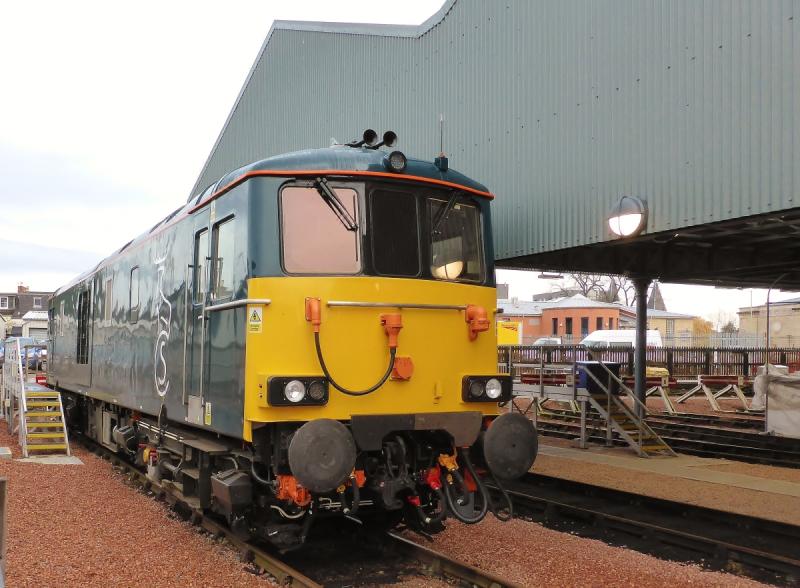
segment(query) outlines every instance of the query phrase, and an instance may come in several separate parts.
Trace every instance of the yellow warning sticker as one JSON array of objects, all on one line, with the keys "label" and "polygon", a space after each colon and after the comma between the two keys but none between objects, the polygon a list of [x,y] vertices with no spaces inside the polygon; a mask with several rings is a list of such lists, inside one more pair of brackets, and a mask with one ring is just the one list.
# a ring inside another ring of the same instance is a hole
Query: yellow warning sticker
[{"label": "yellow warning sticker", "polygon": [[204,418],[204,423],[206,426],[210,426],[212,421],[212,414],[211,403],[206,401],[205,405]]},{"label": "yellow warning sticker", "polygon": [[263,317],[263,308],[259,306],[250,308],[252,309],[249,311],[248,320],[248,332],[253,333],[262,333]]}]

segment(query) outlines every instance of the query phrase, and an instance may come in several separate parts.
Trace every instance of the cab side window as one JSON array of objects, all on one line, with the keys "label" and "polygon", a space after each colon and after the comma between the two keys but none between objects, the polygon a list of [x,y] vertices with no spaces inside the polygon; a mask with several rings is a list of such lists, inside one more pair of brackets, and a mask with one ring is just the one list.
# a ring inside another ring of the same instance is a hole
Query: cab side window
[{"label": "cab side window", "polygon": [[194,302],[199,305],[204,301],[207,290],[207,278],[208,234],[208,230],[204,229],[196,234],[195,241],[194,287]]},{"label": "cab side window", "polygon": [[215,300],[230,298],[234,294],[235,240],[235,219],[231,217],[218,223],[214,228],[214,253],[212,257],[214,276],[212,295]]}]

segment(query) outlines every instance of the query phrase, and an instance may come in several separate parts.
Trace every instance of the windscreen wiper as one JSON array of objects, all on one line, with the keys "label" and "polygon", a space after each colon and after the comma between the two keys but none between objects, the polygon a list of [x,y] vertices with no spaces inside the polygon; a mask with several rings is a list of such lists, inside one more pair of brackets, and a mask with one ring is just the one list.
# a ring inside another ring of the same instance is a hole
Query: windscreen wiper
[{"label": "windscreen wiper", "polygon": [[457,192],[453,192],[450,197],[445,207],[436,218],[433,224],[432,229],[432,234],[439,234],[439,229],[440,227],[449,215],[455,205],[459,195]]},{"label": "windscreen wiper", "polygon": [[315,186],[320,195],[333,212],[348,231],[358,231],[358,225],[356,221],[345,206],[334,190],[333,191],[324,177],[318,177],[315,182]]}]

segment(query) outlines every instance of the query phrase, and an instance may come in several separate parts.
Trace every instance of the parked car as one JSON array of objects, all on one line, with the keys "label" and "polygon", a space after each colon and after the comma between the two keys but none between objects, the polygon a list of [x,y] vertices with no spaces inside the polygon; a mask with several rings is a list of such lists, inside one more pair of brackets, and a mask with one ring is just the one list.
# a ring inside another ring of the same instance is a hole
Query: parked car
[{"label": "parked car", "polygon": [[36,370],[42,369],[47,359],[47,349],[39,346],[44,346],[45,342],[29,337],[8,337],[4,343],[4,348],[10,345],[16,345],[19,341],[20,349],[25,358],[25,364],[27,369]]},{"label": "parked car", "polygon": [[534,346],[552,346],[561,345],[562,341],[560,337],[540,337],[531,344]]},{"label": "parked car", "polygon": [[[598,330],[591,333],[582,340],[581,344],[593,349],[620,348],[636,348],[636,331],[632,329],[623,329],[621,330]],[[663,345],[659,330],[646,330],[646,341],[648,347],[662,347]]]}]

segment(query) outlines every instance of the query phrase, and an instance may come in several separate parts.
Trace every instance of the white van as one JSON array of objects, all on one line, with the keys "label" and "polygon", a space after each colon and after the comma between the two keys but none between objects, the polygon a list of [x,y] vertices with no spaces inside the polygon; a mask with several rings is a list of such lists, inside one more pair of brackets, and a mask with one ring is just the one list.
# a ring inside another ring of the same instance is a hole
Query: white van
[{"label": "white van", "polygon": [[[612,347],[635,348],[636,344],[636,332],[633,328],[623,330],[597,330],[591,333],[581,341],[581,344],[593,348],[607,348]],[[662,347],[663,345],[659,330],[647,330],[646,335],[647,347]]]}]

